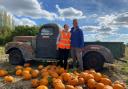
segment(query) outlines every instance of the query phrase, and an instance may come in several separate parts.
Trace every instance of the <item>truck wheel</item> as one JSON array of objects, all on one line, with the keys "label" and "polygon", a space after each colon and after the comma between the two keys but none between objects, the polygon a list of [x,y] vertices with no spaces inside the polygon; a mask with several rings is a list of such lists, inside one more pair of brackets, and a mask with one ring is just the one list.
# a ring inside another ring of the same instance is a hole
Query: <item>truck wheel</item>
[{"label": "truck wheel", "polygon": [[86,54],[83,56],[83,63],[84,69],[96,69],[94,70],[99,71],[103,68],[104,62],[104,58],[100,53],[96,52],[90,52]]},{"label": "truck wheel", "polygon": [[11,63],[13,65],[19,65],[24,63],[23,55],[22,54],[20,50],[14,49],[16,50],[13,50],[9,52],[9,63]]}]

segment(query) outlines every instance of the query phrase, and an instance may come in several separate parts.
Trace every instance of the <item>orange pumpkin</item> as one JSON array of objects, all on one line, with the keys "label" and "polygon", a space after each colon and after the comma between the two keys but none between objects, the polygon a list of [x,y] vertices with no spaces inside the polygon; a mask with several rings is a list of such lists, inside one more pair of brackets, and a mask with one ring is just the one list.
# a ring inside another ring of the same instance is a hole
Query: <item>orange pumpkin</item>
[{"label": "orange pumpkin", "polygon": [[27,73],[23,74],[24,81],[25,80],[30,80],[31,78],[31,74],[30,73]]},{"label": "orange pumpkin", "polygon": [[65,89],[65,85],[62,83],[57,83],[54,87],[54,89]]},{"label": "orange pumpkin", "polygon": [[84,83],[84,78],[78,78],[78,83],[79,85],[83,85],[85,82]]},{"label": "orange pumpkin", "polygon": [[48,79],[46,78],[44,78],[40,80],[39,83],[41,85],[46,85],[47,87],[48,83]]},{"label": "orange pumpkin", "polygon": [[63,72],[62,77],[64,81],[68,81],[71,77],[72,76],[68,73],[64,73]]},{"label": "orange pumpkin", "polygon": [[36,88],[37,89],[48,89],[48,87],[44,85],[41,85]]},{"label": "orange pumpkin", "polygon": [[75,87],[71,85],[65,85],[65,89],[75,89]]},{"label": "orange pumpkin", "polygon": [[57,69],[57,73],[60,75],[65,72],[64,68],[61,68],[61,67]]},{"label": "orange pumpkin", "polygon": [[39,70],[43,69],[43,65],[39,65],[38,68]]},{"label": "orange pumpkin", "polygon": [[23,70],[31,72],[32,68],[31,67],[27,67],[23,69]]},{"label": "orange pumpkin", "polygon": [[51,74],[51,77],[56,78],[59,76],[56,72],[51,72],[50,76]]},{"label": "orange pumpkin", "polygon": [[21,69],[23,69],[23,67],[19,65],[15,67],[16,70]]},{"label": "orange pumpkin", "polygon": [[7,75],[8,73],[6,70],[0,69],[0,77],[3,77]]},{"label": "orange pumpkin", "polygon": [[31,82],[32,87],[35,88],[39,86],[39,82],[38,79],[33,79]]},{"label": "orange pumpkin", "polygon": [[97,82],[100,81],[100,80],[102,77],[101,73],[95,73],[94,76],[94,78]]},{"label": "orange pumpkin", "polygon": [[26,63],[25,62],[24,67],[30,67],[31,64],[30,63]]},{"label": "orange pumpkin", "polygon": [[16,75],[18,76],[22,76],[22,71],[23,70],[19,69],[17,70],[16,71]]},{"label": "orange pumpkin", "polygon": [[102,89],[113,89],[112,86],[107,85]]},{"label": "orange pumpkin", "polygon": [[124,89],[124,87],[120,84],[114,84],[113,87],[113,89]]},{"label": "orange pumpkin", "polygon": [[88,73],[82,72],[81,72],[79,76],[80,77],[84,78]]},{"label": "orange pumpkin", "polygon": [[96,85],[96,89],[103,89],[105,85],[102,83],[97,83]]},{"label": "orange pumpkin", "polygon": [[94,89],[96,84],[96,81],[93,79],[89,79],[87,83],[88,88],[90,89]]},{"label": "orange pumpkin", "polygon": [[76,78],[71,78],[68,80],[68,84],[71,85],[75,86],[78,85],[78,79]]},{"label": "orange pumpkin", "polygon": [[100,83],[103,83],[105,85],[112,85],[112,81],[110,79],[106,78],[101,78]]},{"label": "orange pumpkin", "polygon": [[11,76],[9,75],[4,77],[4,82],[8,83],[9,81],[10,83],[14,81],[14,78]]},{"label": "orange pumpkin", "polygon": [[32,70],[32,73],[31,71],[32,78],[37,78],[39,74],[39,71],[37,70]]},{"label": "orange pumpkin", "polygon": [[94,76],[92,74],[88,74],[84,76],[85,83],[88,83],[86,82],[90,79],[94,79]]},{"label": "orange pumpkin", "polygon": [[82,86],[75,86],[75,89],[83,89]]}]

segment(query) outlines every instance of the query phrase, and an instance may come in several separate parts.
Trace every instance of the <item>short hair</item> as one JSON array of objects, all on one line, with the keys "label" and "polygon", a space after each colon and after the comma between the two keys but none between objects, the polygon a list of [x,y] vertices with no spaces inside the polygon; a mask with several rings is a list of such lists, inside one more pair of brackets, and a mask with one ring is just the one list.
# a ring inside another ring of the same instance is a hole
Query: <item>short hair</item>
[{"label": "short hair", "polygon": [[79,21],[77,19],[73,19],[73,23],[75,21]]}]

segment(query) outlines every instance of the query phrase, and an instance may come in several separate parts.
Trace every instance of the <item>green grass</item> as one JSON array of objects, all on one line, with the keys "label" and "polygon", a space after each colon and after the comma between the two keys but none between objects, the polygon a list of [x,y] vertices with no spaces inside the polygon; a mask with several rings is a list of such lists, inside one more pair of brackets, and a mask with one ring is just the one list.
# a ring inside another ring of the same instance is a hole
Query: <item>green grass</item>
[{"label": "green grass", "polygon": [[2,46],[0,46],[0,55],[4,55],[5,54],[4,50],[6,49]]}]

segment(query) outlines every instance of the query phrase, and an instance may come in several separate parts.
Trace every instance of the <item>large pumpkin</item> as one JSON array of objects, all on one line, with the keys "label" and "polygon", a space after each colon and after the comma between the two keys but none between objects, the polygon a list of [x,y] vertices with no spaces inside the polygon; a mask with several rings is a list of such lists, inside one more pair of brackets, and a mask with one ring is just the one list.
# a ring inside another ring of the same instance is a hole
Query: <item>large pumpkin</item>
[{"label": "large pumpkin", "polygon": [[106,78],[101,78],[100,83],[103,83],[105,85],[112,85],[112,81],[110,79]]},{"label": "large pumpkin", "polygon": [[96,85],[96,89],[103,89],[105,85],[102,83],[97,83]]},{"label": "large pumpkin", "polygon": [[17,70],[16,71],[16,75],[18,76],[22,76],[22,71],[23,70],[19,69]]},{"label": "large pumpkin", "polygon": [[36,88],[37,89],[48,89],[48,87],[44,85],[41,85]]},{"label": "large pumpkin", "polygon": [[124,87],[120,84],[114,84],[113,87],[113,89],[124,89]]},{"label": "large pumpkin", "polygon": [[11,76],[9,75],[4,77],[4,82],[8,82],[6,83],[10,82],[13,82],[14,80],[15,79]]},{"label": "large pumpkin", "polygon": [[46,78],[44,78],[40,80],[39,83],[41,85],[46,85],[47,87],[48,83],[48,79]]},{"label": "large pumpkin", "polygon": [[65,89],[74,89],[76,88],[72,85],[65,85]]},{"label": "large pumpkin", "polygon": [[32,78],[37,78],[39,74],[39,71],[37,70],[32,70],[32,73],[31,71]]},{"label": "large pumpkin", "polygon": [[35,88],[39,86],[39,80],[37,79],[33,79],[31,82],[32,87]]},{"label": "large pumpkin", "polygon": [[94,89],[96,84],[96,81],[93,79],[89,79],[87,83],[88,88],[90,89]]}]

